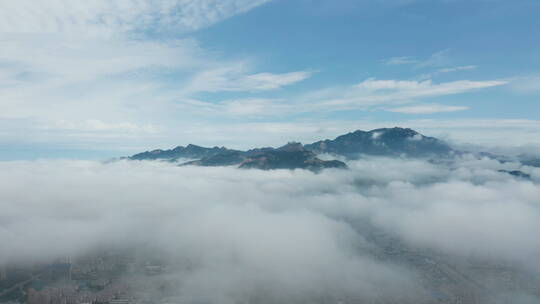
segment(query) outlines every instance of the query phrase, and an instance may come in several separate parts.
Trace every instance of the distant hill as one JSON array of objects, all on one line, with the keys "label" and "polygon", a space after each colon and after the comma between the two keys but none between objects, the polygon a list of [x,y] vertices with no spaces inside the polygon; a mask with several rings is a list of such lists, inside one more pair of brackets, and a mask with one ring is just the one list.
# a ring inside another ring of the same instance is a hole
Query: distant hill
[{"label": "distant hill", "polygon": [[536,167],[540,167],[540,157],[527,155],[522,155],[518,156],[518,158],[521,162],[523,164],[529,166]]},{"label": "distant hill", "polygon": [[275,149],[271,148],[255,149],[244,152],[238,151],[229,151],[214,155],[202,158],[202,159],[185,163],[182,165],[217,166],[225,166],[236,165],[240,168],[253,168],[266,170],[279,169],[307,169],[313,171],[319,171],[326,168],[347,168],[346,164],[338,160],[324,161],[316,157],[316,154],[307,150],[299,143],[290,143],[282,147]]},{"label": "distant hill", "polygon": [[[348,159],[357,159],[363,155],[374,156],[420,158],[425,158],[433,160],[444,160],[454,155],[471,154],[467,152],[453,150],[446,142],[433,137],[425,136],[412,129],[395,127],[393,128],[384,128],[367,131],[359,130],[339,136],[332,140],[328,139],[305,145],[293,142],[278,148],[267,147],[253,149],[245,151],[229,149],[224,147],[214,147],[208,148],[190,144],[185,147],[179,146],[170,150],[156,150],[139,153],[129,157],[130,160],[160,160],[176,162],[187,159],[194,159],[180,165],[216,166],[236,166],[240,168],[277,169],[305,169],[317,171],[327,168],[347,168],[346,164],[338,160],[325,161],[318,158],[316,154],[327,154]],[[516,161],[509,157],[499,156],[484,152],[474,153],[478,158],[485,157],[492,158],[502,162]],[[540,166],[540,161],[536,159],[523,157],[518,159],[524,164],[532,166]]]},{"label": "distant hill", "polygon": [[213,156],[218,154],[231,152],[235,152],[235,150],[230,150],[224,147],[218,147],[208,148],[190,144],[185,147],[181,146],[177,146],[176,148],[168,150],[155,150],[139,153],[129,157],[129,159],[134,160],[167,160],[190,159],[196,159]]},{"label": "distant hill", "polygon": [[333,140],[325,140],[316,142],[305,146],[306,149],[317,153],[325,153],[339,155],[351,159],[357,158],[361,155],[389,156],[424,157],[443,156],[447,156],[453,151],[445,142],[435,138],[425,136],[411,129],[401,128],[385,128],[368,131],[364,131],[358,130],[354,132],[339,136]]}]

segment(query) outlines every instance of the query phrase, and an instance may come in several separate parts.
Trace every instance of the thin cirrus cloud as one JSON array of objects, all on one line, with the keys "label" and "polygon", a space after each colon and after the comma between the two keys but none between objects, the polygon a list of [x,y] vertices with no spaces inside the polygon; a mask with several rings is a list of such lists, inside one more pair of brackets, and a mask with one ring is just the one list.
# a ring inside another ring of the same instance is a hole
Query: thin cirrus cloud
[{"label": "thin cirrus cloud", "polygon": [[113,75],[120,75],[136,71],[161,68],[186,68],[196,66],[202,62],[202,51],[198,46],[197,42],[191,39],[185,39],[162,42],[120,39],[112,39],[96,38],[92,39],[80,38],[55,34],[31,35],[10,35],[2,35],[3,41],[3,46],[0,52],[0,61],[7,64],[6,70],[13,75],[23,74],[28,76],[20,79],[31,83],[32,80],[49,81],[62,85],[86,81],[91,81],[97,78]]},{"label": "thin cirrus cloud", "polygon": [[304,101],[318,99],[317,107],[336,107],[344,109],[364,109],[384,105],[415,103],[420,99],[432,97],[461,94],[483,89],[506,85],[508,82],[504,80],[495,80],[479,81],[463,80],[435,83],[431,80],[416,81],[414,80],[381,80],[369,78],[356,85],[350,86],[345,88],[341,87],[330,88],[317,91],[308,94],[303,97]]},{"label": "thin cirrus cloud", "polygon": [[408,114],[427,114],[438,113],[453,112],[466,110],[469,108],[465,106],[450,106],[438,104],[422,104],[418,105],[415,105],[399,107],[391,108],[387,109],[386,111],[401,113]]},{"label": "thin cirrus cloud", "polygon": [[434,83],[431,80],[417,81],[379,80],[370,78],[355,86],[360,92],[367,92],[374,93],[375,96],[379,96],[382,101],[387,100],[389,101],[401,99],[409,99],[450,95],[459,94],[481,89],[500,86],[507,84],[507,82],[503,80],[474,81],[468,80],[461,80],[448,82]]},{"label": "thin cirrus cloud", "polygon": [[98,132],[105,131],[109,132],[112,131],[134,133],[157,133],[159,130],[154,126],[150,125],[146,125],[142,126],[131,123],[124,122],[114,123],[109,123],[98,120],[88,120],[80,122],[72,122],[64,120],[54,121],[54,124],[52,124],[41,126],[45,129],[77,130],[87,132]]},{"label": "thin cirrus cloud", "polygon": [[451,49],[445,49],[447,50],[440,51],[433,54],[427,58],[423,59],[408,56],[392,57],[380,60],[381,63],[387,66],[393,66],[408,65],[412,66],[413,70],[424,69],[422,70],[432,69],[432,71],[423,73],[416,78],[423,80],[428,80],[440,75],[443,74],[456,72],[473,70],[478,67],[475,65],[454,65],[449,55]]},{"label": "thin cirrus cloud", "polygon": [[263,4],[269,0],[167,0],[163,1],[141,0],[133,0],[111,1],[105,0],[83,1],[57,0],[21,0],[19,1],[4,1],[0,3],[0,31],[21,33],[50,32],[78,33],[83,32],[100,35],[106,35],[151,29],[162,31],[170,30],[191,31],[210,25]]},{"label": "thin cirrus cloud", "polygon": [[263,73],[249,74],[249,65],[245,63],[235,63],[235,64],[224,66],[218,66],[217,68],[204,70],[194,76],[184,89],[187,92],[200,92],[241,91],[263,91],[277,89],[299,82],[311,77],[312,72],[306,71],[299,71],[279,74],[269,73]]},{"label": "thin cirrus cloud", "polygon": [[400,56],[398,57],[392,57],[380,60],[380,62],[386,65],[392,66],[393,65],[400,65],[413,64],[418,62],[418,60],[413,57],[405,56]]},{"label": "thin cirrus cloud", "polygon": [[388,66],[412,65],[416,68],[420,68],[441,67],[450,65],[451,61],[449,57],[450,49],[446,49],[435,53],[428,57],[423,59],[415,57],[409,56],[400,56],[387,58],[380,60],[381,63]]},{"label": "thin cirrus cloud", "polygon": [[527,94],[540,92],[540,75],[528,75],[530,76],[516,77],[510,79],[510,85],[511,89],[516,92],[521,93]]},{"label": "thin cirrus cloud", "polygon": [[[206,109],[209,113],[214,115],[219,113],[222,115],[227,115],[235,117],[260,117],[277,116],[286,113],[298,112],[295,106],[287,103],[283,100],[279,99],[250,99],[226,100],[219,103],[202,102],[198,102],[198,106]],[[196,109],[197,112],[200,109]]]},{"label": "thin cirrus cloud", "polygon": [[[428,114],[444,112],[451,112],[467,110],[467,106],[447,106],[429,103],[418,105],[418,101],[434,97],[462,94],[488,88],[506,85],[508,81],[500,80],[478,81],[463,80],[448,82],[435,83],[431,80],[381,80],[370,78],[358,84],[347,87],[331,87],[302,94],[289,99],[258,99],[250,98],[230,100],[215,102],[193,99],[188,103],[183,103],[182,108],[193,113],[214,115],[218,113],[235,117],[248,116],[262,116],[269,117],[300,113],[313,113],[343,110],[379,110],[381,106],[396,105],[404,105],[385,110],[410,114]],[[218,78],[214,85],[205,82],[204,85],[222,90],[226,90],[227,81]],[[229,90],[233,91],[249,82],[236,81]],[[291,79],[304,78],[305,73],[291,73]],[[202,77],[202,79],[210,79],[213,77]]]},{"label": "thin cirrus cloud", "polygon": [[444,68],[437,70],[437,72],[442,73],[447,73],[451,72],[468,70],[472,70],[478,68],[474,65],[467,65],[465,66],[459,66],[447,68]]},{"label": "thin cirrus cloud", "polygon": [[468,65],[464,66],[456,66],[438,69],[434,71],[429,73],[425,73],[417,77],[420,79],[430,79],[434,77],[439,75],[448,73],[464,71],[468,71],[473,70],[477,68],[477,66],[473,65]]}]

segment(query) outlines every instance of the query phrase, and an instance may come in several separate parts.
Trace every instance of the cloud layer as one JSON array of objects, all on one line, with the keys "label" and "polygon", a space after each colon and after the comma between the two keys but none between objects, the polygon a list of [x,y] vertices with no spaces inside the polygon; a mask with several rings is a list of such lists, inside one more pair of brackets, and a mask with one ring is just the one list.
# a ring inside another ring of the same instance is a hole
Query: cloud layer
[{"label": "cloud layer", "polygon": [[[101,163],[78,161],[0,162],[0,203],[3,211],[0,217],[0,243],[10,245],[2,250],[0,260],[6,263],[44,262],[67,255],[75,257],[105,246],[124,248],[146,248],[177,266],[172,281],[183,295],[213,303],[234,302],[258,297],[267,302],[294,302],[326,298],[335,300],[400,299],[401,303],[416,303],[429,299],[431,287],[425,284],[422,270],[407,261],[409,254],[428,257],[436,262],[455,266],[471,260],[496,265],[509,265],[518,273],[540,274],[540,246],[534,233],[540,229],[540,170],[511,163],[501,164],[492,160],[463,157],[451,166],[395,159],[368,159],[352,163],[347,171],[325,171],[319,174],[302,171],[264,171],[227,168],[177,167],[169,164],[138,162]],[[498,169],[521,169],[531,174],[534,182],[516,179]],[[472,271],[476,282],[491,284],[481,272]],[[387,247],[399,251],[409,247],[394,259],[387,252]]]}]

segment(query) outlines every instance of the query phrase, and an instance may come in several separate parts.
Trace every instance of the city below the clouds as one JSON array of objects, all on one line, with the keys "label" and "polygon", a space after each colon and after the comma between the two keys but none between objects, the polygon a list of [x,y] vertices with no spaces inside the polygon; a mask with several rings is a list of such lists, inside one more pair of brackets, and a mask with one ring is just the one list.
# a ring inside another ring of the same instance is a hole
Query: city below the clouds
[{"label": "city below the clouds", "polygon": [[19,0],[0,3],[0,304],[540,304],[540,154],[540,8],[537,0]]}]

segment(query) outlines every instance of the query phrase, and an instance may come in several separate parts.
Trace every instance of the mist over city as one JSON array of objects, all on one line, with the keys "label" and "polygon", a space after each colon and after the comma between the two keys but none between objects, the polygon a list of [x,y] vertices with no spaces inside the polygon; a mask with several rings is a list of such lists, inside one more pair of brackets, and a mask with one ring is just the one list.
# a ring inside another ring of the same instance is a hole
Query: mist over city
[{"label": "mist over city", "polygon": [[0,0],[0,304],[540,304],[540,140],[540,41],[535,33],[540,29],[540,3],[534,0],[99,0]]},{"label": "mist over city", "polygon": [[[451,165],[411,159],[372,157],[348,162],[349,169],[328,169],[318,173],[300,169],[263,170],[222,167],[179,166],[171,162],[125,160],[109,163],[90,161],[24,161],[1,163],[2,226],[0,243],[10,245],[3,248],[0,258],[3,265],[40,272],[45,277],[50,263],[72,263],[69,277],[79,276],[94,281],[102,277],[120,282],[137,299],[173,299],[181,303],[302,303],[306,302],[431,303],[434,295],[442,300],[455,296],[494,303],[535,303],[539,298],[537,286],[540,278],[540,246],[533,232],[540,230],[540,168],[465,155],[456,158]],[[92,259],[103,268],[76,273]],[[519,169],[531,177],[526,179],[499,171]],[[53,281],[68,279],[59,274]]]}]

